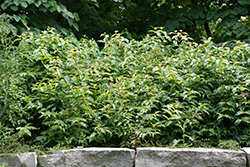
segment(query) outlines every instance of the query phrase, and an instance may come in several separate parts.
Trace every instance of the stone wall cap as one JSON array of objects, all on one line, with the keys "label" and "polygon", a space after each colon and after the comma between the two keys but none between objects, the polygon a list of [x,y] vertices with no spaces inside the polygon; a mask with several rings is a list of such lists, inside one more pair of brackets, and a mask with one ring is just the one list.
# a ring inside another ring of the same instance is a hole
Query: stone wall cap
[{"label": "stone wall cap", "polygon": [[108,150],[115,151],[130,151],[134,149],[124,148],[119,148],[111,147],[113,148],[99,147],[85,147],[87,148],[82,148],[80,149],[88,150],[92,150],[96,151],[94,150],[101,151],[99,150],[104,151]]},{"label": "stone wall cap", "polygon": [[250,147],[243,147],[242,150],[247,151],[245,152],[250,152]]},{"label": "stone wall cap", "polygon": [[67,150],[58,150],[52,151],[50,152],[54,154],[69,152],[80,152],[78,151],[85,152],[108,152],[106,151],[111,152],[115,151],[118,152],[132,152],[136,151],[134,149],[124,148],[113,148],[97,147],[90,147],[84,148],[76,147],[78,148]]},{"label": "stone wall cap", "polygon": [[[174,148],[158,147],[137,147],[137,151],[166,151],[181,152],[185,151],[190,152],[241,152],[239,151],[228,149],[212,148]],[[250,152],[250,147],[249,150]]]}]

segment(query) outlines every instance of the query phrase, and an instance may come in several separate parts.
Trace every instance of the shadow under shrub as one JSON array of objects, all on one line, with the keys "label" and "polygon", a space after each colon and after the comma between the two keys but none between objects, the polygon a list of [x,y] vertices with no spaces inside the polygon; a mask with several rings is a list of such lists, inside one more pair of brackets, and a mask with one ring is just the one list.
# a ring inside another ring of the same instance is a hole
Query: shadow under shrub
[{"label": "shadow under shrub", "polygon": [[249,146],[249,86],[249,44],[236,42],[234,48],[228,47],[228,43],[217,45],[208,40],[201,44],[193,43],[186,33],[176,31],[169,35],[160,29],[155,28],[142,41],[128,40],[117,32],[111,37],[103,33],[104,48],[100,49],[95,41],[84,38],[79,42],[74,36],[63,37],[55,33],[52,28],[38,35],[33,35],[30,31],[21,35],[16,58],[17,64],[11,77],[9,114],[4,113],[4,121],[9,128],[14,128],[18,134],[22,130],[25,141],[29,141],[33,144],[51,147],[58,145],[73,147],[79,145],[88,146],[129,147],[133,145],[146,146],[180,145],[195,146],[203,146],[208,141],[214,146],[218,145],[221,141],[230,140],[238,142],[242,146]]}]

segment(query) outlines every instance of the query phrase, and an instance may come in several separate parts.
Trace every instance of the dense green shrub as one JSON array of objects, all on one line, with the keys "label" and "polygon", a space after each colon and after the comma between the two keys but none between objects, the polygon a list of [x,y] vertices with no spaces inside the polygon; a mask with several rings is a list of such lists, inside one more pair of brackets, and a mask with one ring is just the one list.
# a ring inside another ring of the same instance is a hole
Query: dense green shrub
[{"label": "dense green shrub", "polygon": [[8,19],[5,15],[0,15],[0,64],[0,121],[4,120],[3,119],[3,114],[7,112],[8,108],[8,103],[9,89],[11,81],[11,73],[15,71],[11,70],[15,67],[15,57],[16,49],[14,46],[14,42],[15,42],[12,30],[8,25],[9,20]]},{"label": "dense green shrub", "polygon": [[[14,129],[10,127],[9,126],[8,121],[9,123],[12,119],[11,117],[7,118],[10,113],[10,109],[9,105],[10,101],[10,88],[12,84],[12,74],[16,71],[12,69],[15,67],[16,63],[15,58],[16,52],[16,48],[14,45],[15,42],[12,29],[8,26],[9,19],[5,16],[7,15],[0,15],[0,68],[0,140],[4,140],[5,136],[9,136],[13,131]],[[0,142],[0,149],[2,145],[2,142]]]},{"label": "dense green shrub", "polygon": [[[16,65],[11,74],[11,82],[9,88],[9,105],[8,110],[1,119],[8,128],[13,128],[18,135],[24,137],[26,143],[42,145],[46,147],[53,146],[60,144],[64,146],[107,146],[130,147],[135,144],[141,146],[186,144],[190,146],[200,146],[208,143],[213,146],[217,146],[222,141],[228,140],[238,142],[242,146],[249,146],[249,119],[249,82],[249,54],[250,48],[249,44],[239,42],[233,43],[225,43],[218,45],[208,40],[201,44],[194,43],[184,32],[174,32],[168,35],[160,29],[155,28],[142,41],[128,40],[116,31],[111,37],[104,33],[103,38],[104,47],[100,49],[95,41],[84,38],[80,41],[71,36],[65,38],[57,34],[51,28],[36,36],[30,32],[21,35],[15,58]],[[5,99],[0,98],[1,104]]]}]

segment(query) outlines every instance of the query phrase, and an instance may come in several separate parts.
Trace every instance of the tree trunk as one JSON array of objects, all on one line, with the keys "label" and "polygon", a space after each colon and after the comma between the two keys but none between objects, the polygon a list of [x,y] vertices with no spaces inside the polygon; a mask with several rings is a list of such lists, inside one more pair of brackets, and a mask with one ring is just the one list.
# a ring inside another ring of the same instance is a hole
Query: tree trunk
[{"label": "tree trunk", "polygon": [[212,37],[211,33],[207,20],[206,21],[204,25],[206,31],[207,37]]}]

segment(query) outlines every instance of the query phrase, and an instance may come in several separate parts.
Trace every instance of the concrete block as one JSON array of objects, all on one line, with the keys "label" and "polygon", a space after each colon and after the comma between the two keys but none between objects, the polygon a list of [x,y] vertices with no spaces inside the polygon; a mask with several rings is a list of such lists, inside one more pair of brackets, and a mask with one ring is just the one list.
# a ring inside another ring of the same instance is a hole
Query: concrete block
[{"label": "concrete block", "polygon": [[1,157],[0,158],[0,166],[2,166],[4,162],[5,163],[5,167],[36,167],[37,165],[37,157],[36,153],[30,152],[31,153],[26,153],[10,155],[5,155]]},{"label": "concrete block", "polygon": [[58,151],[53,151],[53,154],[46,156],[47,155],[38,156],[38,162],[40,167],[133,167],[134,161],[135,152],[133,149],[121,148],[83,148],[81,149],[64,150]]},{"label": "concrete block", "polygon": [[250,147],[243,147],[242,149],[245,153],[246,158],[247,162],[247,167],[250,167]]},{"label": "concrete block", "polygon": [[246,163],[245,153],[242,151],[238,151],[221,149],[199,148],[194,149],[190,148],[178,148],[174,149],[164,148],[155,148],[152,147],[148,148],[137,148],[137,153],[135,161],[135,166],[138,167],[246,167],[247,161]]}]

